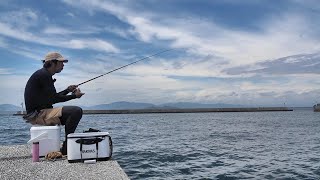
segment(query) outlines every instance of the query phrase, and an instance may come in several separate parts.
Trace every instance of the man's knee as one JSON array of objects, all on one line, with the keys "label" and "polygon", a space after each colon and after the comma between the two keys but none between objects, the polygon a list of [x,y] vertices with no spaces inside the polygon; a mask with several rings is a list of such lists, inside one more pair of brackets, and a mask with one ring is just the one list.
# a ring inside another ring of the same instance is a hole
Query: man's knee
[{"label": "man's knee", "polygon": [[79,114],[81,120],[83,113],[83,111],[81,107],[77,107],[77,110]]},{"label": "man's knee", "polygon": [[82,117],[83,112],[82,108],[77,106],[73,106],[72,109],[72,116],[75,118],[80,120]]},{"label": "man's knee", "polygon": [[81,119],[83,112],[83,111],[81,107],[75,106],[64,106],[62,110],[62,116],[64,116],[69,117],[70,115],[74,117],[80,117]]},{"label": "man's knee", "polygon": [[74,107],[74,108],[77,114],[81,114],[82,116],[83,112],[83,111],[81,107],[75,106]]}]

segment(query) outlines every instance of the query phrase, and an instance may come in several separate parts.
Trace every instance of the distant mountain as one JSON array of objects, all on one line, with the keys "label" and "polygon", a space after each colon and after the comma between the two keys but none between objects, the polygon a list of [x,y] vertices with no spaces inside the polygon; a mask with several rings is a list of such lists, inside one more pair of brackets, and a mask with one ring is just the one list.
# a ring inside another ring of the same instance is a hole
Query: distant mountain
[{"label": "distant mountain", "polygon": [[0,111],[20,111],[21,109],[22,108],[11,104],[0,104]]},{"label": "distant mountain", "polygon": [[180,109],[199,108],[225,108],[244,107],[240,105],[226,104],[220,104],[222,103],[216,104],[206,104],[196,103],[184,102],[172,103],[168,103],[157,105],[156,105],[149,103],[144,103],[128,102],[123,101],[119,102],[116,102],[108,104],[103,104],[87,107],[83,107],[83,109],[92,110],[112,110],[131,109],[173,109],[177,108]]},{"label": "distant mountain", "polygon": [[108,104],[103,104],[87,107],[88,110],[113,110],[130,109],[145,109],[154,107],[156,105],[149,103],[142,103],[128,102],[123,101],[119,102],[116,102]]}]

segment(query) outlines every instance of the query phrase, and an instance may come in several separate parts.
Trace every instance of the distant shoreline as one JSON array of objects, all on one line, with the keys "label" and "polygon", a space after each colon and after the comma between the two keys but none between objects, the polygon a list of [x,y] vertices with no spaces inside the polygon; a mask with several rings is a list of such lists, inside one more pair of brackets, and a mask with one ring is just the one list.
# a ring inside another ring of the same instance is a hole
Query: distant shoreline
[{"label": "distant shoreline", "polygon": [[[202,108],[182,109],[177,109],[179,108],[173,109],[134,109],[114,110],[83,110],[83,114],[138,114],[159,113],[195,113],[216,112],[256,112],[277,111],[293,111],[293,109],[292,108],[284,107],[257,107],[253,108]],[[23,115],[26,113],[24,112],[19,111],[14,114],[15,115]]]}]

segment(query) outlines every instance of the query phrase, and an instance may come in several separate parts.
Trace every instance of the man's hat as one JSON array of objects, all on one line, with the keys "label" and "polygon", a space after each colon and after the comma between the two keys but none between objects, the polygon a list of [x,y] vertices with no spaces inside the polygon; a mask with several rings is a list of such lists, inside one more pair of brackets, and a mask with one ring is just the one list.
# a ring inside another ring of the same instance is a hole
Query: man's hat
[{"label": "man's hat", "polygon": [[46,55],[44,60],[41,61],[45,62],[55,60],[64,62],[68,62],[68,60],[62,56],[62,55],[57,52],[51,52]]}]

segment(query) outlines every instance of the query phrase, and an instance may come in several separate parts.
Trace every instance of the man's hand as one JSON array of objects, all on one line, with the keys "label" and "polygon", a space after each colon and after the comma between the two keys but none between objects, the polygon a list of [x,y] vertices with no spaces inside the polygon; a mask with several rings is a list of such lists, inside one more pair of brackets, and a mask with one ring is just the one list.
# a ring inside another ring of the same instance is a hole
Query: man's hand
[{"label": "man's hand", "polygon": [[76,88],[73,92],[76,96],[77,98],[81,98],[81,96],[85,94],[84,92],[83,94],[79,88]]},{"label": "man's hand", "polygon": [[75,91],[78,86],[76,85],[72,85],[68,86],[67,90],[70,92],[71,92]]}]

